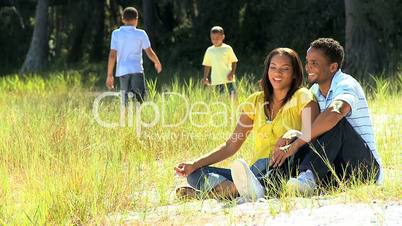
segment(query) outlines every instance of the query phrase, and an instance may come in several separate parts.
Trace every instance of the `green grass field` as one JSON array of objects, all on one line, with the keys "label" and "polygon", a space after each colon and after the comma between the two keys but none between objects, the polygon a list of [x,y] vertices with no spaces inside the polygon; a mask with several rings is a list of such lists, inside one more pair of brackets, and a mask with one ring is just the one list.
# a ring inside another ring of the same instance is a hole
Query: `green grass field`
[{"label": "green grass field", "polygon": [[[173,167],[179,162],[193,159],[220,144],[231,134],[237,118],[236,107],[249,95],[258,89],[257,85],[244,78],[238,82],[238,103],[231,105],[229,99],[202,87],[193,80],[181,81],[177,79],[162,86],[152,79],[148,82],[150,98],[155,105],[144,106],[140,113],[143,124],[139,124],[138,117],[134,116],[132,125],[113,128],[106,128],[99,125],[93,115],[93,103],[99,92],[95,85],[101,79],[93,76],[84,79],[77,73],[72,72],[65,74],[52,74],[44,78],[40,76],[21,77],[11,76],[0,78],[0,225],[35,225],[84,224],[102,222],[108,214],[123,213],[128,211],[147,212],[158,206],[181,203],[170,198],[174,185],[174,174]],[[349,202],[368,202],[373,199],[380,200],[400,200],[402,196],[402,75],[392,80],[376,79],[365,85],[375,128],[377,147],[382,159],[386,177],[383,186],[364,185],[354,186],[342,193]],[[118,98],[106,97],[99,106],[100,117],[105,121],[119,122],[119,102]],[[187,98],[194,111],[203,111],[210,110],[208,114],[193,115],[178,126],[168,127],[163,125],[180,122],[185,116],[186,107],[180,96],[171,96],[163,101],[162,91],[179,93]],[[252,157],[253,139],[249,139],[236,156],[248,159]],[[144,123],[152,123],[157,113],[153,107],[160,109],[159,121],[152,127],[147,128]],[[342,191],[334,191],[326,195],[333,197],[340,195]],[[218,165],[226,166],[231,162],[228,160]],[[288,202],[286,197],[281,197],[282,202]],[[193,104],[199,101],[207,104]]]}]

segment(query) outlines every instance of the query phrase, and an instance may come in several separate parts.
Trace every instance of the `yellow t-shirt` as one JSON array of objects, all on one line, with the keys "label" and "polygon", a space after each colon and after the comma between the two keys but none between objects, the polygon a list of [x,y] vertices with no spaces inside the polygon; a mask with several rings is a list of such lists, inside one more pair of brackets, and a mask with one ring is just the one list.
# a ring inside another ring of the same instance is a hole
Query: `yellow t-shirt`
[{"label": "yellow t-shirt", "polygon": [[255,136],[255,152],[251,164],[252,164],[259,159],[264,158],[270,158],[276,143],[289,129],[301,130],[302,124],[301,113],[305,106],[312,101],[315,101],[313,94],[307,88],[299,88],[291,98],[279,111],[272,122],[267,122],[267,118],[264,111],[264,92],[257,92],[249,96],[241,108],[242,114],[245,114],[253,120],[253,132]]},{"label": "yellow t-shirt", "polygon": [[232,69],[232,63],[238,61],[238,60],[231,46],[223,43],[220,47],[216,47],[213,45],[208,48],[205,53],[202,65],[211,67],[211,85],[217,85],[235,81],[235,75],[232,81],[227,81],[227,76]]}]

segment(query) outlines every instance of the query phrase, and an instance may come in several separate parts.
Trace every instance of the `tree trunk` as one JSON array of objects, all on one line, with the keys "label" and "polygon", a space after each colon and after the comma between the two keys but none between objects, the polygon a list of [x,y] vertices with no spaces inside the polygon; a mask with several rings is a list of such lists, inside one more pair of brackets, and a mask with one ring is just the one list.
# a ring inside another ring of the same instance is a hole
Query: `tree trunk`
[{"label": "tree trunk", "polygon": [[60,58],[62,46],[62,32],[65,28],[65,19],[66,21],[64,14],[65,9],[62,7],[57,7],[56,5],[55,10],[56,13],[55,18],[55,25],[56,23],[55,32],[55,56]]},{"label": "tree trunk", "polygon": [[34,72],[44,68],[47,62],[48,46],[48,34],[47,30],[48,22],[48,4],[49,4],[48,0],[38,0],[35,16],[35,25],[31,42],[30,47],[27,54],[24,62],[20,70],[20,73]]},{"label": "tree trunk", "polygon": [[143,0],[142,5],[143,13],[144,27],[147,33],[152,44],[154,44],[154,37],[155,39],[154,32],[154,25],[155,21],[154,20],[155,16],[154,11],[154,1],[152,0]]},{"label": "tree trunk", "polygon": [[70,48],[69,50],[67,59],[68,63],[75,63],[79,62],[82,58],[84,54],[84,50],[85,38],[88,32],[89,27],[89,21],[91,17],[89,8],[91,8],[90,2],[86,1],[78,1],[72,6],[74,10],[81,10],[71,15],[75,17],[73,21],[73,25],[74,29],[72,31]]},{"label": "tree trunk", "polygon": [[93,62],[97,62],[101,61],[104,57],[103,55],[104,49],[104,40],[105,20],[105,2],[102,0],[95,2],[96,12],[95,17],[96,15],[95,29],[94,40],[91,51],[90,60]]},{"label": "tree trunk", "polygon": [[379,71],[381,66],[380,59],[377,57],[379,52],[379,46],[376,42],[375,33],[371,27],[365,15],[362,4],[359,0],[344,0],[345,6],[345,48],[346,46],[345,55],[345,72],[354,73],[356,77],[363,77],[367,73],[374,73]]},{"label": "tree trunk", "polygon": [[120,23],[121,25],[121,15],[119,5],[117,1],[115,0],[110,0],[109,3],[109,12],[111,16],[112,17],[108,17],[112,20],[110,23],[111,27],[116,26],[117,28]]}]

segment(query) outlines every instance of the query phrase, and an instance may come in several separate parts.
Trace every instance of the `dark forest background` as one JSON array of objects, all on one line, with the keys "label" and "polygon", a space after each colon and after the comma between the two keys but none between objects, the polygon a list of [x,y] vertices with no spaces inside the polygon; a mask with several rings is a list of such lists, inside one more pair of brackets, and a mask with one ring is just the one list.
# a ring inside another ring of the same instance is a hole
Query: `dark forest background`
[{"label": "dark forest background", "polygon": [[[0,75],[43,71],[68,70],[72,68],[95,71],[103,76],[106,72],[106,63],[111,31],[121,25],[121,12],[124,7],[133,6],[140,11],[140,22],[139,27],[145,29],[149,35],[154,49],[161,59],[165,72],[200,72],[202,59],[205,49],[210,45],[209,30],[214,25],[220,25],[225,29],[226,37],[225,42],[232,45],[239,59],[239,73],[259,73],[266,54],[275,47],[289,47],[295,49],[303,59],[310,42],[318,37],[331,37],[339,40],[346,50],[346,62],[343,69],[359,78],[363,78],[371,74],[383,74],[390,76],[401,71],[402,47],[402,1],[398,0],[271,0],[267,1],[255,0],[220,0],[88,0],[84,1],[72,0],[0,0]],[[145,59],[146,67],[150,67],[150,63]]]}]

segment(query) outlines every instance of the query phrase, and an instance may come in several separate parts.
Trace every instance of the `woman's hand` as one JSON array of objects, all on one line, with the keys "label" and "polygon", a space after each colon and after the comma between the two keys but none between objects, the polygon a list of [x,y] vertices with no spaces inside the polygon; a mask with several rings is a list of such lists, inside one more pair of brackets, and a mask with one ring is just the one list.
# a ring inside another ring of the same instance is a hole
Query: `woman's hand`
[{"label": "woman's hand", "polygon": [[226,142],[217,147],[209,153],[197,159],[192,162],[187,162],[178,164],[174,169],[178,175],[183,176],[187,176],[196,170],[205,166],[208,166],[222,161],[234,155],[240,148],[243,142],[246,140],[249,133],[253,127],[253,120],[249,118],[246,114],[241,114],[237,125],[234,131],[231,135]]},{"label": "woman's hand", "polygon": [[181,163],[174,168],[177,174],[181,176],[187,176],[192,173],[192,172],[196,170],[196,168],[193,163]]},{"label": "woman's hand", "polygon": [[270,166],[276,167],[280,167],[290,155],[289,152],[285,152],[282,150],[275,148],[275,150],[273,154],[271,159]]},{"label": "woman's hand", "polygon": [[284,138],[280,138],[277,142],[274,149],[270,163],[270,166],[277,167],[282,165],[286,159],[287,158],[290,156],[289,152],[284,151],[284,147],[288,146],[289,144],[292,140]]}]

